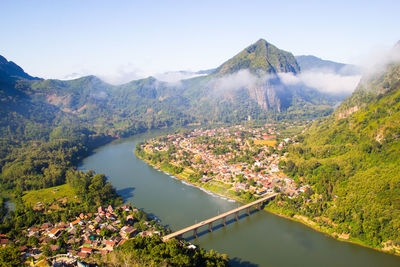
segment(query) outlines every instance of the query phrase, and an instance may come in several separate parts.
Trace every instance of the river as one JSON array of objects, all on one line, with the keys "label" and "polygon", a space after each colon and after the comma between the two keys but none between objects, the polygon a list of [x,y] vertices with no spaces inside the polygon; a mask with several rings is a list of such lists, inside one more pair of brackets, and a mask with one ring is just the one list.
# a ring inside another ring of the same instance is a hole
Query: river
[{"label": "river", "polygon": [[[241,215],[238,223],[229,217],[228,226],[214,228],[214,232],[208,233],[206,225],[199,232],[199,239],[192,239],[189,235],[183,236],[190,241],[208,250],[212,249],[230,255],[232,266],[353,266],[400,266],[400,257],[387,254],[352,244],[338,241],[303,225],[267,212],[254,212],[251,216]],[[98,173],[104,173],[124,198],[126,202],[131,202],[148,213],[160,219],[162,224],[168,226],[174,231],[239,206],[239,203],[233,203],[216,196],[207,194],[195,187],[188,186],[164,173],[153,168],[135,156],[134,151],[136,143],[153,136],[158,133],[152,133],[116,141],[100,148],[83,160],[79,168],[83,170],[93,169]]]}]

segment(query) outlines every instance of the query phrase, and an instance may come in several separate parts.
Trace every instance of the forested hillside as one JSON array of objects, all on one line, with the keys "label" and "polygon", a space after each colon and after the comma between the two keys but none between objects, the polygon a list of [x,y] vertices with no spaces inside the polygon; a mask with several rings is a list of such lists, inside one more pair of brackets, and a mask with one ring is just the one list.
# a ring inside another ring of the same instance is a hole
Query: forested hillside
[{"label": "forested hillside", "polygon": [[289,158],[283,165],[285,172],[299,181],[304,181],[312,186],[312,190],[306,193],[301,200],[289,202],[288,208],[314,218],[327,217],[325,224],[339,234],[350,234],[350,238],[356,238],[369,245],[380,247],[400,244],[400,176],[400,64],[391,62],[385,70],[363,78],[353,95],[345,100],[329,118],[317,120],[305,133],[298,137],[300,143],[290,146]]},{"label": "forested hillside", "polygon": [[[239,123],[244,120],[287,119],[300,119],[313,118],[329,114],[336,99],[310,88],[283,86],[276,73],[285,72],[296,74],[299,70],[295,57],[289,52],[283,51],[263,40],[259,40],[205,76],[197,77],[172,84],[151,77],[116,86],[106,83],[94,76],[88,76],[77,79],[64,81],[51,79],[47,80],[33,77],[26,73],[17,64],[0,57],[0,169],[1,197],[22,197],[22,191],[35,190],[66,184],[68,174],[74,173],[77,163],[94,148],[116,138],[129,136],[152,129],[176,126],[183,126],[193,123],[207,124],[222,123]],[[251,74],[241,78],[242,82],[237,87],[236,76],[247,72]],[[113,188],[109,188],[108,195],[114,194]],[[265,74],[275,75],[267,80]],[[0,199],[3,210],[5,202]],[[255,83],[250,82],[254,77]]]}]

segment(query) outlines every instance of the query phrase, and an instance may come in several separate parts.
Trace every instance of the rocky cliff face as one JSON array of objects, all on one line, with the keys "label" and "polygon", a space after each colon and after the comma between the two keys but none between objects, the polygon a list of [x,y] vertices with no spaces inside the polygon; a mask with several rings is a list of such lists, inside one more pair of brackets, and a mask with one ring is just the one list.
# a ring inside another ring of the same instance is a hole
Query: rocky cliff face
[{"label": "rocky cliff face", "polygon": [[256,78],[257,82],[245,85],[251,98],[256,101],[263,110],[276,110],[280,112],[290,106],[290,103],[293,96],[289,89],[281,82],[277,74],[283,72],[297,74],[300,69],[294,56],[289,52],[281,50],[261,38],[260,40],[246,48],[235,56],[224,63],[220,67],[216,69],[213,75],[217,77],[221,77],[234,74],[244,69],[249,71]]},{"label": "rocky cliff face", "polygon": [[292,95],[288,88],[285,87],[281,82],[278,77],[265,80],[260,84],[255,86],[249,86],[247,89],[251,98],[255,100],[263,110],[276,110],[280,112],[290,106]]}]

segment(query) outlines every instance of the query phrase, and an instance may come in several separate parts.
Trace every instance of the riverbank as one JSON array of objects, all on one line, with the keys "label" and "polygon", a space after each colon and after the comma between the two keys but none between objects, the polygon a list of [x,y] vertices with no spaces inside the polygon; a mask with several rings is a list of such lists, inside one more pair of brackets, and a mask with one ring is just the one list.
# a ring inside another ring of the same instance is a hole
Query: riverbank
[{"label": "riverbank", "polygon": [[301,215],[297,215],[291,216],[284,214],[281,210],[275,209],[267,205],[264,210],[274,214],[281,217],[300,223],[316,231],[336,240],[361,246],[367,248],[375,250],[381,252],[393,255],[400,256],[400,248],[397,248],[397,251],[392,251],[370,246],[366,244],[362,241],[358,239],[349,237],[342,238],[343,235],[332,232],[330,229],[323,226],[314,221],[308,217]]},{"label": "riverbank", "polygon": [[[279,216],[302,224],[316,231],[336,240],[353,244],[372,249],[378,251],[393,255],[400,256],[400,249],[394,249],[390,250],[376,247],[372,247],[364,243],[363,241],[340,234],[333,232],[332,229],[326,227],[322,225],[308,217],[297,214],[291,216],[285,213],[292,212],[283,208],[275,208],[270,205],[264,206],[264,210],[268,212]],[[244,204],[250,202],[245,199],[239,196],[234,195],[231,190],[228,190],[226,186],[219,185],[213,184],[208,184],[193,182],[189,180],[181,174],[170,174],[166,169],[162,168],[162,164],[154,164],[149,160],[142,157],[135,152],[137,157],[145,162],[149,165],[160,170],[167,174],[172,175],[178,179],[184,181],[189,185],[208,190],[213,193],[221,197],[227,198]]]}]

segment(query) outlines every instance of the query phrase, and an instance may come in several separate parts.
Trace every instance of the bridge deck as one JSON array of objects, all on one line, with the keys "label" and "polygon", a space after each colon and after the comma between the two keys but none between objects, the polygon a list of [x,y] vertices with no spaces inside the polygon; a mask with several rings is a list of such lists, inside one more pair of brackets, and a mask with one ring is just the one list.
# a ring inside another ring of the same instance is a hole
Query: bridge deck
[{"label": "bridge deck", "polygon": [[221,214],[216,216],[202,221],[198,223],[182,229],[173,233],[170,234],[163,237],[164,242],[165,241],[170,239],[181,235],[185,233],[193,230],[223,218],[235,213],[251,207],[258,204],[275,197],[278,193],[273,193],[275,194],[272,194],[257,200],[250,203],[234,209]]}]

